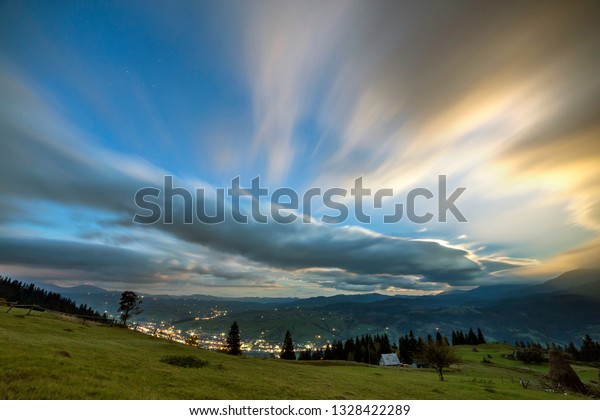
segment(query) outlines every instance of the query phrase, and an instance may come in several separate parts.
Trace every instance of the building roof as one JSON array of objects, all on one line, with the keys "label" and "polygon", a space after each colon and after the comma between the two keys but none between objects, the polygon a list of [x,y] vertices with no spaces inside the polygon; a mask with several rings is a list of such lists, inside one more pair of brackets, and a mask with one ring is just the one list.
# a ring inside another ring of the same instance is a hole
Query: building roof
[{"label": "building roof", "polygon": [[382,354],[381,357],[379,364],[381,365],[388,366],[396,366],[400,365],[400,361],[395,353],[391,353],[387,354]]}]

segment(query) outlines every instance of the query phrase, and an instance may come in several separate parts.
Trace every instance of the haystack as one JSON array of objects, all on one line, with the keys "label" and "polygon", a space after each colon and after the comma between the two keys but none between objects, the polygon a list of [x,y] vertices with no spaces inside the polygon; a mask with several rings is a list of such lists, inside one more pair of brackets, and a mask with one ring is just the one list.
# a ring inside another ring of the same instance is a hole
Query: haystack
[{"label": "haystack", "polygon": [[550,363],[549,377],[556,386],[560,389],[573,391],[585,394],[588,392],[587,387],[582,382],[578,376],[568,363],[562,352],[554,349],[549,350],[549,365]]}]

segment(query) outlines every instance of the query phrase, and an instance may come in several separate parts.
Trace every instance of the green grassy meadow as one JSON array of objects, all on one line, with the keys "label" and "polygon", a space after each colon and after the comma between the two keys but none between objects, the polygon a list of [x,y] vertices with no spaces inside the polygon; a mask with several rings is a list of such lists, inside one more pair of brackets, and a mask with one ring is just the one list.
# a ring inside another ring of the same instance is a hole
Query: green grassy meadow
[{"label": "green grassy meadow", "polygon": [[[237,357],[211,352],[148,336],[121,328],[84,324],[78,320],[59,318],[50,314],[14,309],[7,313],[0,307],[0,398],[5,399],[563,399],[588,398],[580,395],[552,393],[537,389],[523,389],[518,378],[536,381],[549,370],[547,365],[529,367],[520,362],[503,359],[500,354],[510,352],[509,346],[491,345],[479,346],[479,352],[473,352],[470,346],[456,348],[463,358],[462,364],[445,372],[445,381],[440,383],[434,370],[369,366],[347,362],[294,362]],[[181,356],[193,355],[209,362],[208,366],[198,369],[173,366],[159,361],[163,356]],[[598,379],[598,369],[574,364],[574,368],[585,383]],[[483,355],[492,355],[491,364],[482,364]]]}]

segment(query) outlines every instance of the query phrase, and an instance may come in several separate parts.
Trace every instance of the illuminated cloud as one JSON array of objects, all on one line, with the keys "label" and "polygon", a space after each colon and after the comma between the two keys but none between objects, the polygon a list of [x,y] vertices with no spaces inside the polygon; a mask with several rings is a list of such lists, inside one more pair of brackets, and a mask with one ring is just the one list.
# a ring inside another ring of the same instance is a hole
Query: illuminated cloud
[{"label": "illuminated cloud", "polygon": [[[196,3],[192,6],[149,4],[98,13],[97,6],[84,4],[71,8],[6,3],[0,6],[0,139],[0,242],[3,267],[13,273],[64,279],[112,284],[118,271],[147,290],[210,291],[287,295],[349,292],[428,293],[454,287],[557,274],[567,269],[596,265],[600,228],[600,95],[597,2],[530,4],[509,1],[491,5],[478,2],[329,2]],[[264,177],[272,188],[284,185],[300,190],[310,187],[349,187],[361,175],[370,189],[393,188],[398,193],[384,204],[388,207],[409,188],[426,187],[436,191],[437,174],[446,174],[452,187],[466,186],[460,205],[469,222],[359,226],[352,220],[346,226],[250,224],[135,226],[133,195],[138,188],[159,185],[167,173],[187,187],[226,187],[231,176]]]}]

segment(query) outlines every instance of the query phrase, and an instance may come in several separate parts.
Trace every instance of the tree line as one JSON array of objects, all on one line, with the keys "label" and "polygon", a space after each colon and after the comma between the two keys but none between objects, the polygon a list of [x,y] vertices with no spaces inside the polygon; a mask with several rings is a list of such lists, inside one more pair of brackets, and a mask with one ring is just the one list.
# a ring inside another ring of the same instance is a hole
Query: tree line
[{"label": "tree line", "polygon": [[513,357],[518,360],[522,361],[527,364],[538,364],[547,361],[547,355],[550,349],[555,349],[564,352],[571,360],[583,362],[600,362],[600,342],[596,342],[586,333],[579,348],[571,341],[567,346],[563,347],[555,343],[543,345],[538,342],[533,342],[515,341],[514,348]]},{"label": "tree line", "polygon": [[[340,341],[335,341],[321,349],[305,349],[299,355],[298,360],[344,360],[377,365],[382,354],[396,353],[400,348],[391,345],[387,334],[382,335],[364,335],[355,339],[349,339],[344,342]],[[412,331],[400,340],[401,345],[415,346],[413,356],[420,355],[437,373],[440,381],[444,380],[443,369],[460,362],[460,357],[454,352],[447,339],[437,332],[435,340],[429,335],[426,342],[419,338],[415,338]],[[234,321],[227,337],[224,351],[233,355],[242,355],[239,325]],[[297,360],[290,331],[287,329],[279,358],[286,360]],[[482,339],[484,335],[480,334]]]},{"label": "tree line", "polygon": [[[107,317],[106,313],[102,314],[85,304],[77,305],[75,301],[70,298],[64,297],[60,293],[48,291],[35,286],[33,283],[29,284],[6,277],[0,276],[0,297],[9,302],[15,302],[21,305],[34,305],[45,309],[69,314],[73,315],[97,318],[97,322],[112,322]],[[120,313],[120,318],[124,326],[133,316],[142,313],[140,306],[142,302],[141,298],[133,291],[124,291],[121,297],[118,310]]]},{"label": "tree line", "polygon": [[[297,356],[291,334],[287,329],[281,349],[280,358],[290,360],[335,360],[350,361],[375,365],[379,363],[382,354],[396,353],[403,364],[411,364],[418,358],[427,352],[428,347],[436,348],[451,347],[448,338],[437,331],[434,338],[430,335],[425,339],[415,336],[412,330],[399,340],[398,346],[391,343],[387,334],[366,335],[341,341],[335,340],[322,348],[310,349],[304,349]],[[473,344],[471,345],[485,344],[486,341],[482,332],[478,327],[476,334],[471,327],[468,332],[458,331],[452,331],[452,345]],[[238,324],[235,320],[229,331],[223,351],[229,354],[236,355],[242,355],[240,332]]]},{"label": "tree line", "polygon": [[[297,355],[295,350],[291,333],[287,330],[281,347],[280,358],[286,360],[337,360],[352,361],[370,364],[378,364],[381,354],[393,353],[397,349],[391,345],[387,334],[379,335],[362,335],[364,336],[349,339],[344,342],[340,341],[334,341],[328,344],[324,348],[310,349],[306,349],[302,351]],[[242,355],[241,345],[240,328],[236,321],[234,321],[226,338],[223,352],[233,355]]]},{"label": "tree line", "polygon": [[458,331],[452,331],[452,345],[473,345],[486,344],[486,341],[480,328],[477,329],[477,333],[474,332],[473,328],[470,328],[468,332]]},{"label": "tree line", "polygon": [[[412,330],[399,339],[398,351],[398,355],[401,362],[407,364],[411,364],[422,355],[428,345],[433,345],[438,347],[443,346],[450,346],[450,343],[447,337],[442,335],[438,330],[436,333],[435,338],[430,335],[425,339],[415,336]],[[486,340],[480,328],[478,328],[476,334],[472,327],[467,333],[459,330],[452,331],[451,342],[451,346],[461,345],[474,345],[485,344]]]},{"label": "tree line", "polygon": [[351,361],[369,364],[378,364],[382,354],[392,353],[396,350],[393,349],[387,334],[379,335],[367,335],[360,336],[342,341],[335,340],[331,343],[328,343],[324,348],[314,349],[306,349],[301,352],[298,359],[301,360],[336,360]]},{"label": "tree line", "polygon": [[50,310],[76,315],[92,317],[102,317],[99,313],[86,305],[87,304],[78,305],[71,299],[65,297],[58,293],[47,291],[35,286],[33,283],[29,284],[6,277],[0,276],[0,296],[10,302],[16,302],[21,305],[35,305]]},{"label": "tree line", "polygon": [[411,364],[422,356],[428,346],[435,346],[440,347],[445,346],[449,347],[450,344],[446,336],[442,336],[439,331],[436,332],[435,339],[429,334],[425,340],[420,337],[416,337],[411,329],[409,333],[399,339],[398,353],[400,361],[405,364]]},{"label": "tree line", "polygon": [[596,342],[586,333],[582,340],[582,344],[578,350],[572,342],[564,349],[574,360],[586,362],[596,362],[600,361],[600,342]]}]

